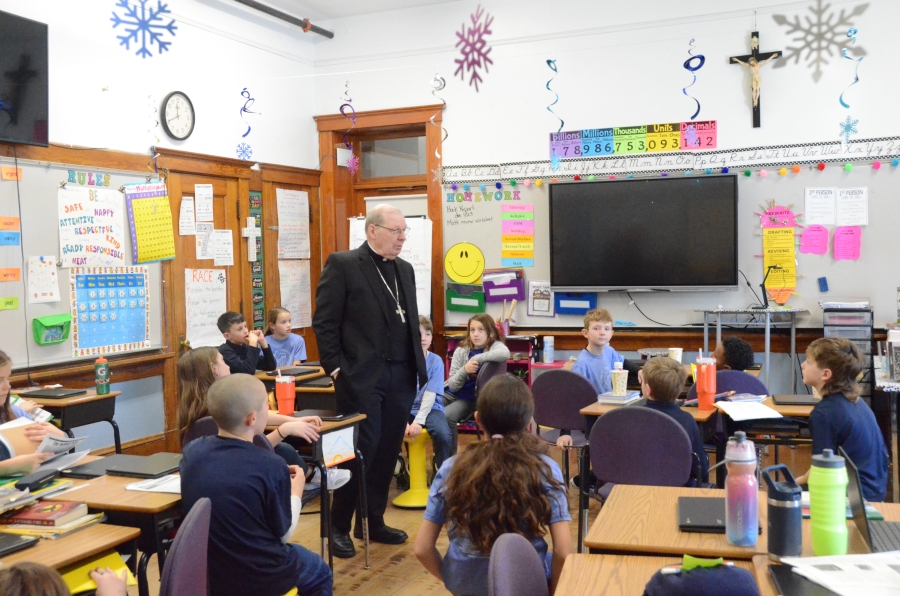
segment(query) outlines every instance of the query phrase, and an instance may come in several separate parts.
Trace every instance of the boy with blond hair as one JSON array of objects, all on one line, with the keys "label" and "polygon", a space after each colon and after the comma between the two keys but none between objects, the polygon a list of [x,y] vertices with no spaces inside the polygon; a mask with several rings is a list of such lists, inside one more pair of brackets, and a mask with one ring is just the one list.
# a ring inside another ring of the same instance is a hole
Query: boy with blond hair
[{"label": "boy with blond hair", "polygon": [[709,461],[696,423],[691,415],[681,409],[676,400],[684,388],[687,372],[682,364],[668,357],[655,357],[646,362],[642,369],[638,374],[638,379],[641,384],[642,395],[647,399],[646,406],[670,416],[683,427],[690,439],[692,450],[699,461],[701,482],[708,482]]}]

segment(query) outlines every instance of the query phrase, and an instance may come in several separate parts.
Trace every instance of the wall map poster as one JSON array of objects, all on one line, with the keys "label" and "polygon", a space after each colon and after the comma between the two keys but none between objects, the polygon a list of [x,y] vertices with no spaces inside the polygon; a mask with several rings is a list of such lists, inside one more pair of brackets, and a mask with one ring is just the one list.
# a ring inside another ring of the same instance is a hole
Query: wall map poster
[{"label": "wall map poster", "polygon": [[148,276],[148,267],[113,267],[72,268],[70,272],[71,287],[73,356],[78,357],[113,353],[150,347]]},{"label": "wall map poster", "polygon": [[[266,320],[264,278],[264,264],[262,246],[262,240],[261,235],[254,238],[249,238],[248,242],[256,242],[256,260],[251,262],[251,287],[252,291],[253,329],[261,329],[265,331],[267,327]],[[254,218],[256,227],[261,229],[262,221],[262,194],[257,191],[250,191],[250,216]]]},{"label": "wall map poster", "polygon": [[175,254],[173,222],[169,200],[165,183],[153,183],[125,185],[125,191],[132,241],[133,263],[142,263],[173,259]]}]

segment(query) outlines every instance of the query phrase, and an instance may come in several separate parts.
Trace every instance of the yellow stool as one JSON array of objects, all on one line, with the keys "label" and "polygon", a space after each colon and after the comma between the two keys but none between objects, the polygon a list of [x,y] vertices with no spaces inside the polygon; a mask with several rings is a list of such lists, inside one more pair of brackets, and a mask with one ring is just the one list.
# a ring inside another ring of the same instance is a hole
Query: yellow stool
[{"label": "yellow stool", "polygon": [[426,458],[425,444],[431,437],[424,428],[416,438],[405,438],[404,440],[408,445],[408,451],[410,483],[410,489],[401,494],[392,501],[395,506],[403,508],[425,508],[428,500],[429,490],[427,483]]},{"label": "yellow stool", "polygon": [[285,596],[297,596],[298,592],[298,590],[297,588],[293,588],[293,589],[284,595]]}]

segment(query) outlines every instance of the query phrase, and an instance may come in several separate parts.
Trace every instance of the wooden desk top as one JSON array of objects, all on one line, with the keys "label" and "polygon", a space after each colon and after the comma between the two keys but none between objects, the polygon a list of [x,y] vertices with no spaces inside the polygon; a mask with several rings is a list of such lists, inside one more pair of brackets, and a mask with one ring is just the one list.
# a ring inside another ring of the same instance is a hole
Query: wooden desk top
[{"label": "wooden desk top", "polygon": [[49,501],[72,501],[85,503],[90,508],[108,511],[124,511],[138,513],[155,514],[179,505],[181,501],[181,495],[165,493],[155,493],[125,490],[125,485],[143,480],[138,478],[120,477],[105,475],[91,480],[72,479],[74,483],[74,487],[43,499]]},{"label": "wooden desk top", "polygon": [[[364,414],[358,414],[355,416],[339,421],[323,421],[323,424],[318,431],[320,435],[323,434],[334,431],[356,424],[368,417]],[[278,428],[277,426],[266,426],[266,433],[271,432]],[[310,415],[301,411],[294,414],[295,417]]]},{"label": "wooden desk top", "polygon": [[295,389],[296,394],[334,394],[335,390],[333,385],[329,387],[306,386],[302,385],[297,385]]},{"label": "wooden desk top", "polygon": [[[297,382],[319,378],[325,376],[325,370],[320,366],[307,366],[302,364],[295,366],[291,365],[287,366],[278,367],[279,370],[301,367],[312,368],[318,369],[317,372],[296,377],[294,382]],[[266,381],[275,381],[278,377],[275,375],[271,375],[264,371],[256,371],[255,376],[261,380]]]},{"label": "wooden desk top", "polygon": [[786,417],[805,418],[809,418],[811,412],[814,406],[802,405],[779,405],[775,403],[772,397],[768,397],[761,403],[764,405],[778,412]]},{"label": "wooden desk top", "polygon": [[[681,409],[691,415],[697,423],[705,423],[715,416],[718,410],[701,410],[697,407],[682,407]],[[611,405],[596,403],[581,409],[580,413],[585,416],[600,416],[622,406]],[[623,406],[626,407],[634,407],[632,406]]]},{"label": "wooden desk top", "polygon": [[[724,534],[712,534],[681,532],[678,527],[677,500],[679,496],[708,497],[724,498],[725,490],[618,485],[612,491],[585,539],[585,543],[589,548],[641,554],[663,554],[679,556],[689,554],[704,557],[720,557],[748,560],[757,555],[767,555],[767,509],[765,492],[759,492],[759,520],[762,530],[754,547],[738,547],[728,544]],[[849,554],[870,552],[851,520],[848,520]],[[812,556],[812,550],[809,519],[803,521],[803,556]],[[875,504],[878,509],[884,512],[896,506],[896,515],[900,520],[900,505]]]},{"label": "wooden desk top", "polygon": [[[688,376],[686,383],[689,385],[693,384],[692,369],[692,364],[683,364]],[[761,375],[762,369],[761,368],[757,369],[751,369],[743,371],[757,378]]]},{"label": "wooden desk top", "polygon": [[0,558],[0,563],[8,566],[21,561],[27,561],[40,563],[56,569],[78,562],[113,548],[139,536],[141,531],[136,528],[124,527],[100,523],[89,527],[64,537],[55,540],[41,539],[38,545]]},{"label": "wooden desk top", "polygon": [[[671,557],[576,554],[567,556],[555,594],[562,596],[595,596],[601,594],[605,596],[640,596],[644,591],[645,585],[659,568],[681,563],[681,558]],[[753,564],[749,561],[734,561],[736,566],[753,571]]]},{"label": "wooden desk top", "polygon": [[[87,393],[81,395],[65,398],[57,399],[37,398],[23,397],[41,406],[66,407],[99,400],[114,398],[122,394],[120,391],[112,391],[108,394],[101,396],[97,394],[95,389],[86,389]],[[13,390],[13,393],[17,394],[28,391],[32,389]]]}]

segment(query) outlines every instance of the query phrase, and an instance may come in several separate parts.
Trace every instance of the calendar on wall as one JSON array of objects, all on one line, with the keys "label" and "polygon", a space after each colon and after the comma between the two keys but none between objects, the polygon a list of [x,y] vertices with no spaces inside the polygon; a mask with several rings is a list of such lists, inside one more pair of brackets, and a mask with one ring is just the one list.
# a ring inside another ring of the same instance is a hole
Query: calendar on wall
[{"label": "calendar on wall", "polygon": [[125,192],[132,243],[133,263],[145,263],[173,259],[175,255],[174,232],[171,210],[165,182],[125,185]]},{"label": "calendar on wall", "polygon": [[70,270],[72,317],[73,356],[93,356],[150,347],[149,300],[148,268],[139,266],[127,267],[104,267],[74,268]]}]

